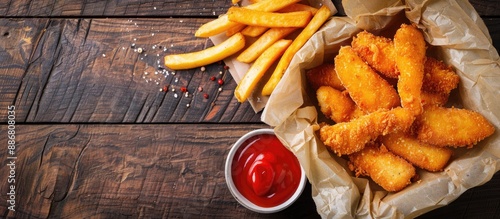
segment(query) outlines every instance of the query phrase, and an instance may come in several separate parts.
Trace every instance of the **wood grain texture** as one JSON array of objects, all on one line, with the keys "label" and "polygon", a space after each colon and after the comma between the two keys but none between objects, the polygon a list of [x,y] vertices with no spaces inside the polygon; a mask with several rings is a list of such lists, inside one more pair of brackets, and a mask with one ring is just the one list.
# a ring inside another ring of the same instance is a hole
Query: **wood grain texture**
[{"label": "wood grain texture", "polygon": [[[279,213],[265,216],[249,211],[237,203],[226,187],[224,173],[225,158],[231,146],[239,137],[251,130],[268,127],[262,124],[258,125],[73,125],[20,125],[16,127],[18,145],[16,152],[17,205],[15,214],[7,210],[5,196],[0,197],[0,217],[13,216],[17,218],[177,218],[213,218],[243,216],[247,217],[282,218],[292,216],[312,216],[317,215],[312,201],[310,187],[302,195],[295,207]],[[0,178],[6,179],[10,167],[3,164],[0,168]],[[8,186],[7,180],[1,180],[0,192],[6,195]],[[6,150],[0,150],[0,157],[7,157]],[[6,142],[6,135],[1,135],[0,142]],[[0,129],[3,134],[7,127],[3,126]]]},{"label": "wood grain texture", "polygon": [[[268,127],[262,124],[246,125],[187,125],[153,125],[141,124],[119,125],[80,125],[63,124],[59,125],[16,125],[16,157],[17,201],[15,214],[6,209],[6,196],[0,196],[0,217],[37,218],[180,218],[318,218],[312,198],[310,185],[306,188],[301,197],[293,206],[279,213],[267,215],[254,213],[239,205],[229,192],[225,184],[224,171],[225,158],[231,146],[238,137],[251,130]],[[451,204],[421,216],[421,218],[436,218],[436,216],[462,215],[462,218],[495,218],[498,214],[500,199],[500,174],[496,173],[492,180],[484,185],[469,190]],[[0,178],[6,179],[10,168],[3,164],[0,168]],[[0,192],[6,195],[8,187],[7,180],[2,180],[0,184]],[[7,157],[7,150],[0,150],[0,157]],[[0,142],[6,142],[8,136],[0,135]],[[0,126],[0,133],[6,133],[7,126]]]},{"label": "wood grain texture", "polygon": [[[112,0],[90,1],[68,0],[63,1],[57,0],[0,0],[0,17],[86,17],[148,17],[152,16],[159,17],[215,17],[226,12],[232,4],[230,0],[202,0],[196,1],[184,0],[178,1],[174,0],[164,1],[148,0],[134,1]],[[496,0],[470,0],[471,3],[481,16],[500,16],[500,3]],[[341,0],[331,0],[339,11],[338,15],[345,15],[342,7]]]},{"label": "wood grain texture", "polygon": [[[167,122],[260,122],[260,115],[254,112],[248,103],[239,104],[232,94],[236,84],[222,62],[206,66],[204,73],[199,69],[178,71],[174,73],[163,69],[163,56],[172,53],[179,53],[200,50],[213,45],[208,39],[194,37],[194,30],[208,19],[193,19],[185,23],[183,19],[30,19],[26,28],[34,30],[29,43],[25,43],[23,20],[17,19],[12,20],[0,19],[3,23],[9,23],[12,29],[22,32],[10,31],[3,47],[6,52],[0,53],[1,59],[11,60],[15,63],[2,62],[0,70],[7,73],[0,78],[6,86],[0,88],[4,97],[0,103],[0,109],[12,104],[16,105],[19,122],[78,122],[134,123]],[[211,76],[225,81],[222,86],[215,81],[210,81]],[[159,92],[164,86],[168,86],[168,92]],[[181,92],[181,87],[187,87],[188,94]],[[139,53],[137,48],[142,48],[145,52]],[[0,115],[7,113],[0,110]],[[2,116],[2,122],[7,118]],[[208,93],[208,98],[203,96]]]},{"label": "wood grain texture", "polygon": [[[36,20],[18,20],[0,19],[0,105],[0,121],[6,121],[7,106],[12,105],[18,97],[18,94],[21,86],[26,79],[43,83],[43,79],[49,77],[38,75],[33,75],[33,77],[27,78],[28,73],[28,69],[30,65],[30,59],[34,54],[37,48],[35,46],[47,23]],[[33,96],[30,96],[27,100],[26,96],[22,101],[25,102],[26,106],[30,107],[33,102]],[[47,66],[43,66],[49,69],[52,63],[46,62]]]},{"label": "wood grain texture", "polygon": [[483,18],[483,20],[485,24],[488,28],[489,33],[492,39],[492,43],[495,48],[496,48],[497,52],[500,52],[499,50],[500,48],[500,17],[498,18]]},{"label": "wood grain texture", "polygon": [[483,16],[494,16],[496,17],[500,16],[500,1],[494,0],[469,0],[469,1],[480,15]]},{"label": "wood grain texture", "polygon": [[231,0],[201,0],[197,1],[185,0],[173,0],[161,1],[151,0],[141,1],[135,0],[131,1],[115,0],[84,1],[78,0],[67,0],[63,1],[57,0],[0,0],[0,16],[13,17],[25,16],[48,17],[75,16],[79,17],[124,16],[131,16],[135,17],[142,16],[160,16],[164,17],[175,16],[187,16],[204,17],[209,16],[214,17],[225,12],[231,5]]}]

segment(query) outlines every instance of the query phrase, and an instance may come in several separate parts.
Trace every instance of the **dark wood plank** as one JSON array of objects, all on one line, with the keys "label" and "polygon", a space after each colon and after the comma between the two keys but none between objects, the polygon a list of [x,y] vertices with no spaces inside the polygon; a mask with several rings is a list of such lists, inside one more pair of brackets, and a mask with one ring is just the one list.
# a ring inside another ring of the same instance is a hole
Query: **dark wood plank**
[{"label": "dark wood plank", "polygon": [[492,39],[493,46],[497,49],[497,52],[500,52],[500,18],[484,18],[483,20],[485,24],[488,28],[489,33]]},{"label": "dark wood plank", "polygon": [[[19,122],[96,122],[119,123],[182,122],[188,123],[199,122],[260,122],[260,114],[254,112],[248,103],[239,104],[232,95],[236,84],[222,62],[206,66],[206,70],[195,69],[173,72],[162,69],[164,54],[188,52],[200,50],[213,45],[209,39],[193,37],[196,27],[209,20],[203,19],[160,19],[30,19],[29,26],[34,31],[30,44],[24,43],[24,19],[1,19],[8,27],[2,27],[8,41],[3,41],[1,57],[14,62],[2,62],[0,70],[7,73],[0,77],[8,86],[0,88],[4,97],[0,103],[0,109],[12,104],[16,105]],[[225,80],[222,86],[215,81],[210,81],[211,76]],[[188,91],[188,97],[180,90],[185,86]],[[164,86],[168,87],[167,92],[159,92]],[[139,48],[144,49],[142,53],[137,52]],[[2,116],[2,121],[6,121],[6,117]],[[17,30],[10,33],[8,29]],[[204,97],[205,92],[209,97]]]},{"label": "dark wood plank", "polygon": [[167,17],[171,16],[210,17],[214,17],[225,12],[231,4],[231,0],[200,0],[198,1],[184,0],[157,1],[153,0],[130,1],[112,0],[88,1],[74,0],[67,0],[63,1],[57,0],[0,0],[0,16],[17,17],[33,16],[42,17],[56,17],[67,16],[74,17],[129,16],[135,17],[140,16],[160,16]]},{"label": "dark wood plank", "polygon": [[[29,72],[31,62],[36,61],[44,63],[38,68],[43,68],[50,69],[53,64],[51,60],[52,53],[44,56],[40,56],[40,51],[45,50],[50,50],[55,51],[56,43],[48,43],[43,47],[36,48],[36,44],[40,44],[40,37],[44,32],[48,23],[45,21],[36,19],[20,20],[0,19],[0,113],[0,121],[7,121],[7,106],[15,104],[17,98],[19,105],[23,105],[28,111],[35,102],[38,90],[39,92],[49,77],[42,72],[35,74]],[[31,83],[30,92],[23,96],[18,96],[21,86],[26,83]],[[56,34],[61,34],[58,30]]]},{"label": "dark wood plank", "polygon": [[[155,16],[168,17],[172,16],[177,17],[215,17],[226,12],[232,4],[230,0],[206,0],[192,1],[188,0],[176,1],[158,1],[152,0],[130,1],[107,0],[95,1],[90,1],[68,0],[63,1],[57,0],[0,0],[0,17],[23,17],[27,16],[46,17],[121,17],[146,17]],[[476,9],[481,16],[500,16],[500,3],[495,0],[471,0],[470,2]],[[341,0],[331,0],[339,10],[339,15],[344,15]]]},{"label": "dark wood plank", "polygon": [[[16,203],[15,213],[8,210],[4,195],[0,207],[0,217],[13,216],[17,218],[157,218],[177,218],[181,217],[194,218],[206,217],[213,218],[243,216],[247,217],[286,218],[293,216],[317,216],[309,187],[293,207],[280,213],[264,216],[250,211],[237,203],[226,187],[224,173],[225,158],[231,146],[239,137],[251,130],[268,127],[263,125],[142,125],[16,125],[16,141],[18,142],[15,155]],[[0,170],[1,179],[7,179],[10,166],[1,165]],[[5,180],[1,180],[0,185],[1,194],[6,194],[10,184]],[[7,150],[0,150],[0,158],[8,158]],[[0,142],[7,142],[7,135],[0,135]],[[1,133],[5,133],[7,126],[0,126]]]},{"label": "dark wood plank", "polygon": [[[318,218],[311,196],[310,184],[306,189],[301,198],[291,207],[279,213],[267,215],[257,214],[246,209],[236,202],[225,185],[224,164],[228,151],[237,138],[250,130],[268,127],[262,124],[246,125],[181,124],[177,125],[153,125],[141,124],[119,125],[65,125],[17,125],[15,130],[17,146],[14,156],[18,157],[15,161],[16,197],[16,212],[9,212],[4,195],[0,204],[0,217],[15,216],[19,218],[87,218],[95,217],[108,218],[166,217],[171,218],[219,218],[223,217],[240,218]],[[422,216],[422,218],[434,218],[438,216],[449,218],[495,218],[500,208],[500,173],[496,173],[491,181],[482,186],[471,189],[452,203]],[[3,164],[0,168],[0,178],[7,179],[11,167]],[[0,182],[0,193],[7,194],[10,184],[5,179]],[[0,157],[7,163],[8,151],[5,147],[0,153]],[[7,134],[0,135],[0,142],[7,142]],[[0,133],[6,133],[8,127],[4,124],[0,129]]]},{"label": "dark wood plank", "polygon": [[500,16],[500,1],[494,0],[469,0],[470,4],[471,3],[481,16]]},{"label": "dark wood plank", "polygon": [[434,210],[418,217],[418,219],[452,218],[465,218],[497,219],[500,214],[500,172],[497,172],[490,181],[483,185],[469,190],[462,194],[459,198],[448,205]]}]

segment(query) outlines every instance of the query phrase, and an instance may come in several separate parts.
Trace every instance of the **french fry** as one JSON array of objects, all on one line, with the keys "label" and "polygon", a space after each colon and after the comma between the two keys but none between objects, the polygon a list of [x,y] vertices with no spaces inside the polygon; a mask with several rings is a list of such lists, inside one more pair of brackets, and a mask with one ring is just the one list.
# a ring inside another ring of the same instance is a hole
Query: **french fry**
[{"label": "french fry", "polygon": [[196,37],[208,37],[216,35],[225,31],[233,27],[238,25],[238,23],[229,21],[227,14],[223,14],[216,19],[206,23],[199,27],[195,34]]},{"label": "french fry", "polygon": [[269,29],[268,27],[254,26],[246,26],[241,32],[242,34],[246,36],[255,37],[259,36]]},{"label": "french fry", "polygon": [[252,44],[248,47],[242,52],[240,53],[236,59],[241,62],[250,63],[254,61],[270,46],[277,41],[285,37],[292,32],[298,28],[288,28],[272,28],[267,31],[262,35]]},{"label": "french fry", "polygon": [[303,11],[283,13],[265,12],[244,8],[235,7],[231,7],[227,12],[228,17],[229,21],[240,23],[253,26],[274,27],[305,27],[309,22],[312,16],[311,12],[307,11]]},{"label": "french fry", "polygon": [[[289,12],[306,11],[310,11],[313,16],[316,13],[318,9],[311,6],[306,5],[304,4],[297,3],[290,5],[278,11],[278,12],[283,13]],[[259,36],[269,29],[267,27],[255,26],[247,26],[241,31],[243,35],[252,37],[256,37]]]},{"label": "french fry", "polygon": [[235,34],[220,44],[214,46],[200,51],[189,53],[168,55],[164,57],[164,62],[167,67],[173,70],[189,69],[206,65],[219,61],[229,56],[234,54],[242,49],[245,45],[245,40],[244,36],[240,32]]},{"label": "french fry", "polygon": [[309,23],[293,41],[292,43],[285,52],[279,62],[271,77],[264,87],[261,95],[270,95],[273,91],[280,80],[295,54],[309,39],[326,21],[331,15],[330,9],[326,6],[322,6],[317,12],[314,16]]},{"label": "french fry", "polygon": [[292,4],[278,11],[278,12],[283,13],[289,12],[304,11],[310,11],[314,16],[318,10],[317,8],[307,5],[299,3],[294,3],[296,4]]},{"label": "french fry", "polygon": [[[208,37],[216,35],[225,31],[234,26],[238,25],[238,23],[229,21],[227,14],[223,14],[218,18],[206,23],[199,27],[195,34],[196,37]],[[271,12],[279,10],[284,8],[292,4],[299,2],[301,0],[282,0],[278,1],[272,0],[263,0],[246,6],[243,8],[260,11]]]},{"label": "french fry", "polygon": [[264,74],[270,67],[283,53],[286,49],[292,42],[292,40],[281,39],[275,43],[267,49],[265,51],[254,63],[247,72],[238,85],[235,90],[235,96],[239,102],[245,102],[255,88],[255,87]]},{"label": "french fry", "polygon": [[227,30],[226,31],[226,36],[229,37],[235,34],[236,33],[240,32],[244,33],[241,31],[245,29],[249,26],[243,24],[239,24],[237,25],[232,27]]}]

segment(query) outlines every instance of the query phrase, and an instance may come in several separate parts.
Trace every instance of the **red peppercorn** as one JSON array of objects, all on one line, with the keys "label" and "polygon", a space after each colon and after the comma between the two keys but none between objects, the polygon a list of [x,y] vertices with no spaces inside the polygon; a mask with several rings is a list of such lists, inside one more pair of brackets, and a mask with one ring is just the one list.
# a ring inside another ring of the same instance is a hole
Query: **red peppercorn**
[{"label": "red peppercorn", "polygon": [[206,93],[204,93],[203,96],[206,100],[207,99],[209,98],[209,95]]},{"label": "red peppercorn", "polygon": [[168,91],[168,87],[169,86],[165,85],[162,90],[162,91],[167,92]]},{"label": "red peppercorn", "polygon": [[224,69],[227,70],[229,69],[229,66],[225,65],[224,64]]},{"label": "red peppercorn", "polygon": [[215,79],[215,76],[214,76],[210,77],[211,82],[212,81],[215,81],[216,77]]},{"label": "red peppercorn", "polygon": [[185,93],[186,91],[187,93],[187,88],[183,86],[183,87],[180,88],[181,92]]},{"label": "red peppercorn", "polygon": [[218,79],[217,83],[220,85],[223,85],[224,83],[223,79]]}]

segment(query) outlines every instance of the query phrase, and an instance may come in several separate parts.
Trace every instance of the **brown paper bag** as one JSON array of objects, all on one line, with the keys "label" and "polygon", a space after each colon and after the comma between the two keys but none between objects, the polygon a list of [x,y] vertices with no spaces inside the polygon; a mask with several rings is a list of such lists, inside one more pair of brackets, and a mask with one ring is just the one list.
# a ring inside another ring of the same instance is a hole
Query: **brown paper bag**
[{"label": "brown paper bag", "polygon": [[314,133],[318,128],[318,114],[311,101],[314,96],[308,91],[304,75],[305,71],[326,61],[332,61],[340,46],[349,44],[352,36],[363,29],[379,34],[389,34],[404,21],[416,23],[424,32],[425,40],[433,47],[434,56],[453,66],[461,78],[456,98],[450,100],[455,104],[481,113],[498,129],[500,125],[500,101],[496,100],[500,93],[500,63],[498,53],[492,45],[488,30],[473,7],[465,0],[406,0],[404,4],[400,1],[376,0],[372,1],[352,0],[343,0],[343,7],[348,17],[334,17],[321,28],[296,55],[276,89],[267,101],[262,116],[262,121],[274,127],[278,136],[297,157],[304,168],[312,187],[313,198],[316,204],[318,213],[325,218],[412,218],[451,202],[468,189],[486,183],[500,168],[500,138],[498,131],[469,150],[456,150],[453,160],[442,172],[434,173],[419,171],[420,181],[397,193],[388,193],[367,179],[353,177],[353,173],[348,170],[345,160],[329,153]]}]

